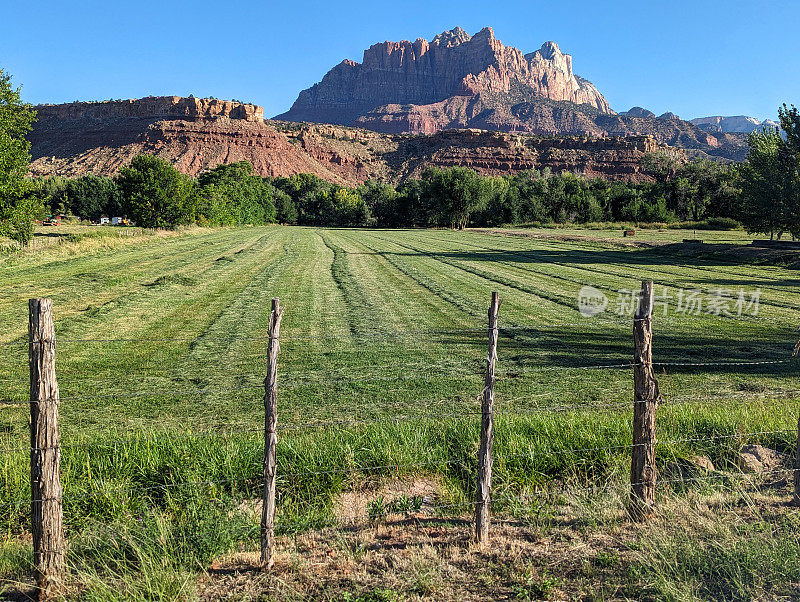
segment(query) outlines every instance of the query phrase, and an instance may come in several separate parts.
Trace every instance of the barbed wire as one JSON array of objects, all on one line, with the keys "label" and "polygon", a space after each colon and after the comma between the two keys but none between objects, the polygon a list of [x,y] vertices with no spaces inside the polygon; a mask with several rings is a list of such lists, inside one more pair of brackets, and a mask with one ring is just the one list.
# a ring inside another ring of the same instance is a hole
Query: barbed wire
[{"label": "barbed wire", "polygon": [[[434,380],[449,377],[483,377],[483,373],[475,372],[463,372],[459,373],[408,375],[386,376],[377,376],[358,378],[323,378],[292,381],[279,381],[279,388],[288,389],[313,385],[322,385],[329,386],[336,384],[400,381],[413,380]],[[202,395],[232,392],[250,389],[264,389],[264,383],[248,384],[233,387],[140,392],[120,392],[82,395],[71,395],[59,396],[59,401],[69,401],[116,398],[167,397],[171,396]],[[0,401],[0,408],[4,405],[25,405],[33,403],[44,403],[51,400],[10,400]]]},{"label": "barbed wire", "polygon": [[[705,480],[738,478],[753,479],[753,480],[774,474],[783,474],[794,473],[799,469],[789,468],[781,468],[752,473],[713,471],[713,474],[695,477],[685,477],[670,479],[657,479],[654,485],[664,484],[687,483],[705,481]],[[598,485],[575,489],[574,488],[566,489],[563,492],[574,493],[604,491],[615,489],[628,489],[635,486],[651,484],[647,482],[637,482],[635,483],[627,483]]]},{"label": "barbed wire", "polygon": [[[470,464],[472,460],[460,459],[434,460],[415,463],[399,463],[376,465],[368,465],[312,471],[282,473],[278,468],[276,472],[278,478],[287,479],[367,472],[412,469],[435,466],[452,466],[466,463]],[[95,497],[111,491],[150,491],[195,486],[228,484],[238,482],[257,482],[259,477],[251,476],[217,480],[208,479],[146,486],[123,484],[105,490],[67,497],[71,499],[80,499],[86,497]],[[497,455],[495,462],[516,458],[534,458],[568,454],[576,454],[585,452],[626,450],[650,445],[648,442],[638,444],[625,444],[562,449],[558,450],[530,451],[511,454]],[[685,443],[710,441],[791,433],[797,432],[793,429],[778,429],[774,430],[702,436],[655,441],[653,445],[664,446]],[[57,445],[49,448],[32,448],[35,450],[56,449]]]},{"label": "barbed wire", "polygon": [[[649,445],[649,443],[642,443],[640,444],[623,444],[608,446],[600,446],[577,448],[570,448],[558,450],[534,451],[498,456],[495,461],[508,458],[535,457],[569,454],[592,451],[614,451],[624,449],[632,449]],[[665,440],[657,440],[652,443],[655,445],[666,446],[682,443],[708,441],[770,435],[776,434],[797,433],[796,429],[778,429],[780,430],[764,431],[718,435],[712,435],[701,437],[680,438]]]},{"label": "barbed wire", "polygon": [[[88,441],[80,442],[67,442],[60,445],[60,449],[79,448],[106,448],[111,449],[122,444],[145,443],[164,441],[172,441],[178,438],[193,439],[216,437],[226,438],[242,433],[263,433],[263,428],[248,428],[249,424],[238,425],[224,424],[226,430],[214,429],[205,431],[166,433],[156,436],[137,429],[119,435],[119,439],[110,443]],[[380,423],[396,423],[416,420],[450,418],[465,419],[469,417],[482,415],[483,411],[466,409],[457,412],[451,411],[433,413],[417,412],[375,416],[364,418],[332,419],[306,422],[279,424],[277,429],[282,432],[335,426],[346,427]],[[580,412],[612,408],[631,409],[636,403],[650,403],[655,400],[639,400],[602,403],[578,403],[570,405],[564,404],[526,408],[504,408],[503,405],[528,400],[527,396],[498,400],[498,408],[494,409],[493,414],[498,417],[512,417],[531,416],[542,413],[575,411]],[[788,396],[800,394],[800,390],[780,390],[776,391],[746,392],[735,392],[713,396],[690,396],[662,398],[660,403],[661,407],[698,403],[711,399],[729,401],[733,398],[750,397]],[[426,404],[463,404],[465,400],[453,400],[437,399],[424,402]],[[25,452],[28,448],[6,447],[2,451],[15,452]],[[396,403],[389,407],[399,408],[400,404]],[[32,448],[37,451],[51,448]],[[476,395],[472,401],[479,399],[481,395]]]},{"label": "barbed wire", "polygon": [[[508,399],[499,396],[495,403],[501,408],[494,411],[494,415],[524,415],[551,412],[572,411],[593,411],[599,409],[615,408],[620,407],[628,409],[632,409],[634,405],[642,403],[650,403],[655,400],[639,400],[598,403],[578,403],[570,405],[565,404],[545,406],[536,406],[528,408],[517,408],[505,409],[503,405],[529,400],[529,396],[520,396]],[[713,395],[662,397],[659,403],[659,407],[667,407],[692,403],[699,403],[710,400],[718,400],[729,401],[733,398],[750,397],[791,396],[800,395],[800,388],[791,390],[784,390],[757,392],[735,392]]]},{"label": "barbed wire", "polygon": [[[123,491],[132,492],[140,492],[198,486],[223,485],[227,484],[252,482],[259,486],[263,485],[261,476],[252,476],[216,480],[208,479],[196,481],[187,481],[175,483],[164,483],[156,485],[140,486],[129,484],[122,484],[99,491],[67,496],[67,499],[74,500],[96,497],[106,493]],[[390,464],[329,469],[329,470],[283,473],[279,470],[275,471],[278,479],[286,479],[307,476],[323,476],[335,474],[350,474],[360,472],[370,472],[388,470],[412,469],[430,466],[438,466],[458,464],[461,460],[434,460],[424,462],[405,464]],[[63,494],[61,498],[42,498],[31,501],[39,502],[59,500],[63,500]]]},{"label": "barbed wire", "polygon": [[[141,443],[146,444],[165,441],[173,441],[177,439],[205,439],[211,437],[227,438],[244,433],[264,433],[264,428],[242,428],[235,425],[226,425],[227,431],[214,430],[185,433],[178,433],[153,436],[141,431],[130,431],[131,435],[129,439],[119,438],[109,443],[88,441],[63,443],[57,446],[26,448],[0,448],[4,452],[43,451],[51,449],[72,449],[101,448],[112,449],[126,444],[130,445]],[[434,414],[428,413],[417,413],[398,415],[391,415],[362,419],[318,421],[282,425],[278,424],[277,428],[279,432],[320,428],[325,428],[333,426],[344,427],[387,422],[395,423],[429,419],[439,419],[446,417],[466,419],[471,416],[481,416],[481,411],[459,413],[447,412]]]},{"label": "barbed wire", "polygon": [[[331,369],[319,368],[312,371],[319,373],[340,373],[346,370],[362,371],[367,370],[383,370],[387,369],[400,370],[415,368],[424,368],[428,376],[432,369],[444,371],[436,376],[482,376],[483,372],[475,372],[467,370],[446,370],[460,367],[456,365],[430,364],[421,359],[409,364],[390,363],[386,364],[367,364],[356,366],[342,366]],[[608,369],[634,367],[640,364],[625,361],[613,364],[591,364],[572,366],[565,365],[543,366],[523,366],[509,369],[497,376],[510,375],[526,372],[564,370],[577,370]],[[785,364],[800,358],[791,356],[784,359],[747,361],[674,362],[664,361],[654,361],[651,365],[656,366],[671,367],[749,366],[754,365]],[[359,378],[326,378],[322,376],[316,379],[284,380],[287,374],[284,368],[281,386],[302,386],[316,382],[359,382],[372,380],[413,378],[413,375],[388,376],[376,375]],[[220,392],[236,390],[235,388],[197,389],[187,390],[185,394],[194,394],[201,391]],[[145,395],[177,394],[181,391],[173,391],[141,393]],[[246,378],[252,378],[252,374],[228,376],[233,380],[242,380]],[[162,377],[152,376],[143,378],[158,379],[171,379],[170,374]],[[260,387],[261,384],[239,386],[239,388]],[[62,399],[77,399],[81,396],[62,396]],[[124,396],[126,393],[112,393],[107,396]],[[483,361],[483,357],[477,357],[470,361]],[[11,379],[0,379],[6,382],[17,382]],[[96,377],[86,377],[85,380],[96,380]],[[307,370],[302,374],[308,374]]]},{"label": "barbed wire", "polygon": [[509,369],[505,372],[500,373],[496,373],[495,377],[501,377],[512,376],[516,374],[532,372],[560,370],[581,370],[604,369],[618,369],[634,367],[639,364],[629,362],[613,364],[595,364],[572,366],[541,366],[523,367],[515,369]]},{"label": "barbed wire", "polygon": [[[427,329],[415,329],[391,331],[383,330],[376,330],[361,332],[352,332],[348,335],[284,335],[279,338],[280,342],[299,340],[303,341],[312,340],[328,340],[337,339],[345,341],[355,338],[382,337],[390,338],[408,335],[426,335],[474,333],[487,331],[488,325],[484,327]],[[102,343],[161,342],[200,343],[206,341],[233,343],[252,341],[269,342],[269,336],[231,337],[199,336],[195,337],[131,337],[109,338],[73,338],[56,336],[55,343]],[[31,344],[26,340],[0,343],[7,346]]]},{"label": "barbed wire", "polygon": [[[328,340],[347,341],[364,338],[394,338],[409,335],[439,335],[487,332],[488,325],[480,327],[448,328],[393,330],[373,330],[361,332],[354,332],[344,335],[284,335],[280,337],[280,342],[295,341]],[[84,338],[56,337],[55,343],[156,343],[160,342],[199,343],[208,341],[228,343],[255,342],[269,342],[269,336],[231,337],[222,337],[201,335],[194,337],[128,337]],[[576,322],[539,323],[526,325],[497,326],[499,332],[535,331],[542,329],[565,327],[602,327],[610,325],[628,326],[635,322],[651,320],[656,316],[638,318],[634,316],[619,319],[601,318],[590,316]],[[32,343],[27,340],[1,342],[0,346],[24,346]],[[702,316],[715,317],[730,317],[703,313]],[[747,316],[742,322],[751,322],[753,317]]]},{"label": "barbed wire", "polygon": [[790,358],[781,360],[740,361],[726,361],[704,362],[654,362],[651,364],[655,366],[692,367],[725,366],[748,366],[757,365],[780,364],[786,364],[794,361],[794,358]]}]

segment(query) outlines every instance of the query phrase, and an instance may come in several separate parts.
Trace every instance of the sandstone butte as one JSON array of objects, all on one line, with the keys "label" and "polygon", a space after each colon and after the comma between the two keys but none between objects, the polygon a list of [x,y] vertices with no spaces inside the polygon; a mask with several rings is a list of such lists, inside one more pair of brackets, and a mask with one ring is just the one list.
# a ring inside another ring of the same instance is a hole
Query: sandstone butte
[{"label": "sandstone butte", "polygon": [[661,150],[684,159],[684,151],[663,145],[650,136],[607,137],[581,136],[547,137],[518,133],[465,129],[444,130],[431,134],[386,134],[352,127],[264,120],[262,107],[230,101],[174,97],[150,97],[145,99],[37,106],[38,120],[31,135],[33,161],[31,167],[32,176],[57,175],[71,177],[87,174],[112,175],[140,153],[153,153],[171,162],[182,172],[194,175],[218,165],[247,159],[262,176],[286,176],[303,172],[312,173],[338,184],[356,185],[370,179],[397,183],[406,178],[418,176],[426,166],[465,166],[489,176],[547,167],[556,172],[569,171],[594,176],[635,181],[647,179],[638,163],[644,154]]}]

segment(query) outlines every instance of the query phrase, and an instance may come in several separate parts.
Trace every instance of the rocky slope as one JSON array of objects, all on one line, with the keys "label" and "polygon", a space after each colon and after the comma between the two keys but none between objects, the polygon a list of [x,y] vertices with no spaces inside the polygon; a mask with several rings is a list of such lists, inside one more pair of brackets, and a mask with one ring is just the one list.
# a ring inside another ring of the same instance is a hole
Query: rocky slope
[{"label": "rocky slope", "polygon": [[638,181],[645,179],[638,162],[645,153],[661,150],[683,157],[683,152],[660,145],[651,137],[595,137],[586,135],[556,138],[476,130],[445,130],[428,135],[388,134],[336,125],[308,124],[263,120],[261,107],[225,101],[164,97],[127,101],[37,106],[39,118],[31,135],[33,161],[31,171],[33,175],[79,176],[88,173],[111,175],[141,153],[153,153],[172,162],[181,171],[194,175],[219,164],[249,160],[260,175],[273,176],[310,172],[336,183],[355,185],[369,179],[397,182],[418,174],[427,166],[468,166],[482,173],[495,175],[542,168]]},{"label": "rocky slope", "polygon": [[180,171],[194,175],[220,164],[244,160],[250,161],[258,173],[272,176],[303,172],[315,173],[332,181],[344,183],[352,176],[326,161],[320,163],[273,128],[264,124],[262,107],[229,101],[173,97],[152,97],[138,100],[36,106],[38,119],[30,136],[32,157],[31,173],[35,175],[60,175],[70,177],[90,173],[111,175],[140,153],[154,153],[174,163]]},{"label": "rocky slope", "polygon": [[275,119],[352,125],[385,133],[430,133],[453,128],[474,128],[545,135],[652,136],[660,143],[680,146],[702,156],[732,160],[744,158],[743,139],[734,132],[699,127],[668,112],[659,117],[639,107],[617,115],[594,85],[573,73],[572,56],[562,53],[556,42],[548,42],[530,55],[501,43],[489,27],[472,36],[459,27],[439,35],[429,42],[424,40],[378,43],[365,50],[361,64],[347,59],[329,71],[319,83],[301,92],[290,110]]}]

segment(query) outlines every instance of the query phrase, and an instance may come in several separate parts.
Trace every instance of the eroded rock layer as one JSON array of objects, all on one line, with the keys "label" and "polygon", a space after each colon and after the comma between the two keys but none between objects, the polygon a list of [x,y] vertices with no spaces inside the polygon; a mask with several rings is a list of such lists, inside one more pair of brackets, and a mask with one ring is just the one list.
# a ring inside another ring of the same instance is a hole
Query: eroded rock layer
[{"label": "eroded rock layer", "polygon": [[110,176],[140,153],[152,153],[169,160],[180,170],[193,176],[220,164],[246,160],[253,164],[257,173],[268,177],[308,172],[341,184],[355,185],[370,179],[396,183],[420,174],[426,166],[466,166],[491,176],[547,167],[558,172],[565,170],[613,179],[645,180],[638,161],[647,153],[662,150],[683,158],[685,153],[662,145],[648,136],[609,137],[585,135],[556,138],[504,132],[462,129],[439,131],[432,134],[387,134],[336,125],[263,121],[261,107],[230,102],[165,97],[170,100],[148,99],[142,102],[75,103],[38,107],[39,118],[31,135],[33,162],[31,168],[32,175],[58,175],[72,177],[90,173]]}]

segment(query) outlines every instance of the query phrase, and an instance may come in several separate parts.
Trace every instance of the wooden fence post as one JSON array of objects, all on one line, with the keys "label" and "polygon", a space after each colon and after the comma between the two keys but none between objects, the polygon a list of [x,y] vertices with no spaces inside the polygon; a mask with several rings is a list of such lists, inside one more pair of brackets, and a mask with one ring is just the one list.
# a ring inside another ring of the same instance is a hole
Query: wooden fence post
[{"label": "wooden fence post", "polygon": [[263,483],[261,533],[261,555],[260,559],[262,570],[268,570],[272,568],[274,561],[274,530],[276,486],[277,436],[276,432],[277,420],[277,364],[279,348],[279,339],[280,327],[283,310],[280,306],[279,298],[273,298],[269,321],[268,342],[267,374],[265,380],[265,447],[263,473]]},{"label": "wooden fence post", "polygon": [[481,440],[479,450],[476,495],[475,539],[478,544],[484,545],[488,542],[490,519],[490,503],[492,472],[493,418],[495,368],[497,357],[497,342],[498,334],[497,323],[500,300],[497,292],[493,292],[488,312],[488,347],[487,368],[482,398]]},{"label": "wooden fence post", "polygon": [[636,520],[645,520],[652,515],[655,499],[656,470],[655,463],[655,445],[656,441],[655,422],[656,411],[660,396],[652,364],[652,326],[653,304],[653,281],[643,281],[633,328],[634,340],[634,402],[630,505],[631,516]]},{"label": "wooden fence post", "polygon": [[795,451],[793,479],[794,483],[794,489],[793,504],[800,507],[800,417],[798,418],[797,437],[796,447]]},{"label": "wooden fence post", "polygon": [[55,366],[55,335],[51,300],[45,298],[29,299],[29,348],[31,439],[31,520],[34,554],[34,568],[40,599],[46,599],[57,595],[63,583],[65,568],[65,541],[63,529],[62,490],[60,478],[59,394]]}]

